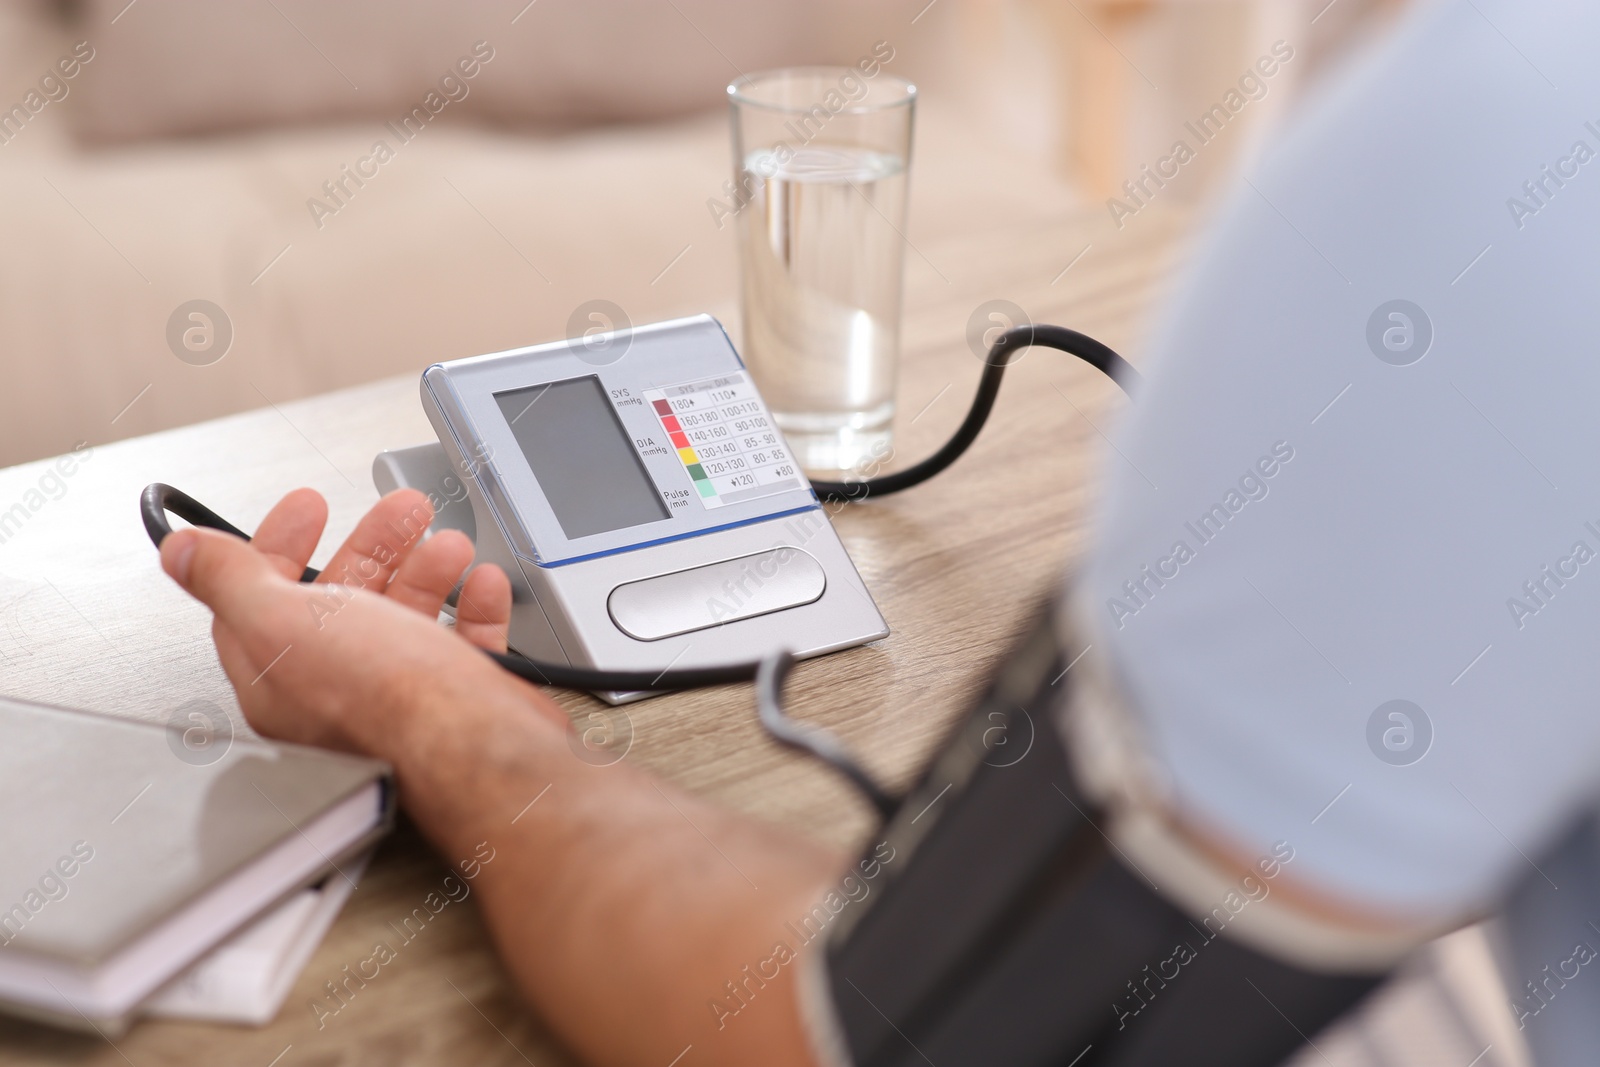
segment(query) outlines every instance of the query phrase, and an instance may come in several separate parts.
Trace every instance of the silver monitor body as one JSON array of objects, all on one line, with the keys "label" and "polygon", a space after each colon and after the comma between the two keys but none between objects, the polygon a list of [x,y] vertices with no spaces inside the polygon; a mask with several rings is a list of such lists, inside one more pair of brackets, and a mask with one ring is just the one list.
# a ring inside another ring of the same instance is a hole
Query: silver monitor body
[{"label": "silver monitor body", "polygon": [[[743,662],[783,647],[805,658],[886,637],[887,626],[719,322],[704,315],[608,334],[436,364],[423,373],[420,397],[440,443],[383,453],[374,462],[374,480],[381,492],[407,486],[428,493],[438,511],[433,528],[455,527],[473,536],[479,561],[497,563],[513,580],[513,609],[508,643],[534,660],[607,670],[661,670]],[[614,704],[643,694],[601,693]]]}]

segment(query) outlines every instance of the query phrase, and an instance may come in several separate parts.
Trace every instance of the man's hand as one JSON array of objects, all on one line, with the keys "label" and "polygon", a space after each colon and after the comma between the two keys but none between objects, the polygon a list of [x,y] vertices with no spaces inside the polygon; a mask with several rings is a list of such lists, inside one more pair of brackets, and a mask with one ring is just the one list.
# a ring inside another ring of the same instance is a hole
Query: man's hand
[{"label": "man's hand", "polygon": [[420,539],[433,514],[422,494],[405,490],[385,496],[359,524],[314,584],[297,582],[322,534],[328,511],[320,495],[304,489],[286,496],[263,521],[252,543],[210,530],[176,530],[162,543],[162,567],[214,612],[217,652],[252,726],[270,736],[370,753],[394,764],[403,805],[448,863],[493,850],[473,885],[492,937],[521,991],[586,1059],[600,1064],[669,1063],[692,1044],[698,1065],[812,1067],[795,993],[796,964],[788,965],[730,1020],[714,1006],[782,941],[795,941],[786,923],[806,913],[844,859],[781,831],[705,804],[624,764],[599,768],[576,758],[566,739],[568,717],[548,696],[497,667],[481,649],[504,650],[512,596],[506,575],[491,565],[473,569],[462,586],[454,635],[436,622],[439,609],[474,557],[469,539],[451,531]]},{"label": "man's hand", "polygon": [[320,494],[304,489],[290,493],[269,512],[250,544],[216,530],[179,530],[167,537],[160,549],[164,570],[215,612],[213,635],[220,659],[251,725],[266,736],[388,756],[384,738],[404,710],[459,690],[464,679],[497,686],[513,684],[547,716],[564,723],[562,712],[531,688],[513,682],[477,650],[505,651],[511,603],[510,585],[504,573],[492,564],[473,569],[462,586],[454,635],[436,623],[444,601],[473,561],[472,541],[456,530],[421,539],[434,514],[425,496],[413,490],[399,490],[384,497],[358,524],[312,585],[297,582],[323,534],[328,508]]}]

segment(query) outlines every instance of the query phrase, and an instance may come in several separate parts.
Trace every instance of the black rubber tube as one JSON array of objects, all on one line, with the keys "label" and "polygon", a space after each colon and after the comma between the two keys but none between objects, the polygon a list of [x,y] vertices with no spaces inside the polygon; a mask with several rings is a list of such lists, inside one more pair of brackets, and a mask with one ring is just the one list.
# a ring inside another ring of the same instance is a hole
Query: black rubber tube
[{"label": "black rubber tube", "polygon": [[1137,371],[1112,349],[1089,336],[1067,328],[1049,325],[1027,325],[1010,328],[998,337],[987,354],[978,389],[966,416],[953,436],[931,456],[904,470],[858,481],[836,482],[812,480],[812,487],[821,500],[855,502],[900,491],[926,481],[946,469],[969,448],[976,439],[992,411],[1006,369],[1026,347],[1047,347],[1071,354],[1103,372],[1129,394],[1141,382]]}]

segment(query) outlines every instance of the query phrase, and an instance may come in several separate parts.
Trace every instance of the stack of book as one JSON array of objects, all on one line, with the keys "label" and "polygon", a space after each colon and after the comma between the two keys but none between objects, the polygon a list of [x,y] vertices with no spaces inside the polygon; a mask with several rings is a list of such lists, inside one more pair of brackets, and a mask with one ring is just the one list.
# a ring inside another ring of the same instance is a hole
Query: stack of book
[{"label": "stack of book", "polygon": [[373,843],[392,826],[394,793],[390,768],[375,761],[310,748],[211,734],[202,719],[184,729],[0,698],[0,1009],[50,1022],[114,1034],[141,1013],[252,1023],[267,1022],[355,886]]}]

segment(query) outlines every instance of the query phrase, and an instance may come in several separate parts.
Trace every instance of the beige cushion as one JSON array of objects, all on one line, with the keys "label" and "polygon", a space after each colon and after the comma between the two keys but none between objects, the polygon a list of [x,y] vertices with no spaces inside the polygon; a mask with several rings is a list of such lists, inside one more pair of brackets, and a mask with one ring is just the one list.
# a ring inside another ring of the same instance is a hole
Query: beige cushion
[{"label": "beige cushion", "polygon": [[851,62],[871,49],[875,25],[906,4],[884,0],[559,0],[494,0],[254,0],[248,3],[181,0],[87,0],[77,34],[95,43],[98,54],[79,85],[81,132],[99,142],[235,129],[253,125],[340,119],[396,119],[422,105],[431,91],[455,119],[467,115],[501,122],[563,124],[656,118],[721,104],[723,88],[740,72],[807,62]]},{"label": "beige cushion", "polygon": [[[368,120],[84,149],[67,134],[83,77],[115,52],[116,32],[153,0],[140,0],[105,38],[65,104],[48,106],[0,154],[0,198],[5,226],[0,255],[0,334],[11,401],[0,421],[0,466],[67,451],[80,440],[96,444],[400,374],[415,376],[431,362],[568,336],[572,317],[596,298],[616,303],[636,323],[705,311],[719,315],[738,339],[735,228],[708,209],[731,176],[727,119],[720,109],[678,120],[533,136],[447,122],[409,143],[320,228],[306,205],[324,184],[370,151],[382,123]],[[993,269],[986,256],[968,262],[952,239],[1016,227],[1074,208],[1071,193],[1037,161],[1017,156],[962,112],[963,95],[928,92],[918,119],[907,262],[908,285],[939,296],[938,314],[918,318],[927,336],[907,337],[909,376],[918,346],[960,334],[971,307],[947,296],[944,278]],[[79,38],[80,31],[0,2],[0,100],[15,100]],[[199,298],[220,305],[232,321],[232,345],[225,357],[208,366],[190,365],[168,348],[167,325],[179,306]],[[934,63],[939,4],[908,33],[902,26],[890,71],[916,74],[912,62]],[[371,456],[338,452],[321,425],[296,427],[343,476],[366,486]],[[222,473],[249,468],[247,455],[197,457]],[[1041,270],[1052,275],[1080,249],[1066,248]]]}]

